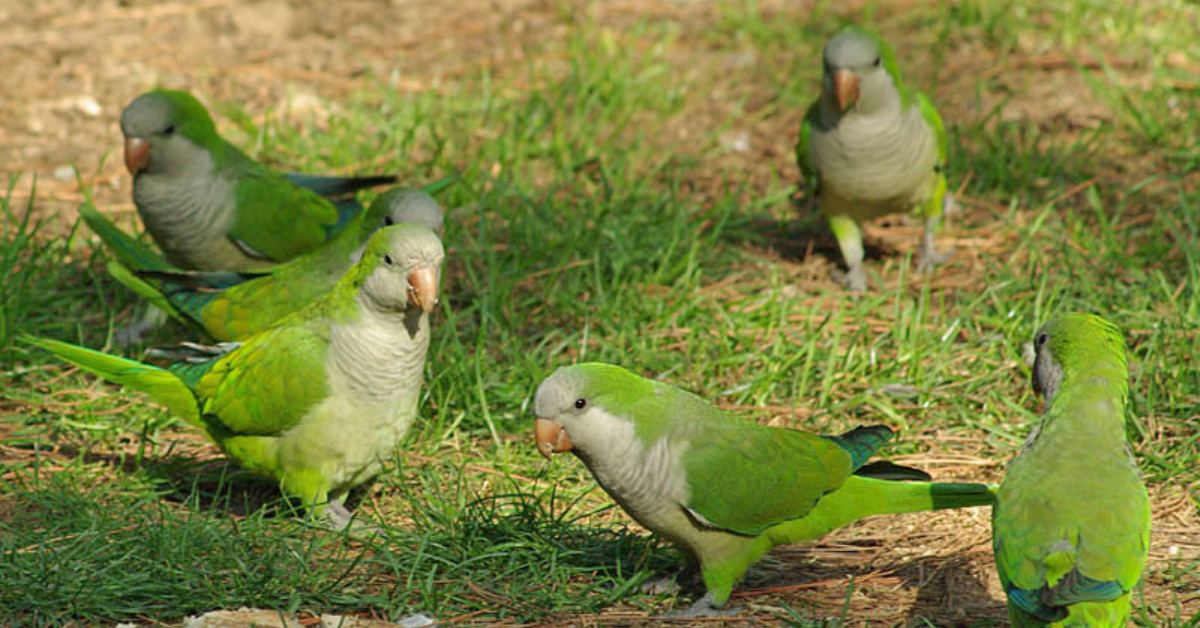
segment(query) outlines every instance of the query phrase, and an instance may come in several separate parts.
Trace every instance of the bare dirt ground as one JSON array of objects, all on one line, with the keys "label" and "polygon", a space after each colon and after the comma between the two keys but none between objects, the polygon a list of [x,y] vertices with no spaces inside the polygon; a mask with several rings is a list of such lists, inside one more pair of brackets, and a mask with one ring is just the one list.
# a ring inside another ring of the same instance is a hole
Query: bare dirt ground
[{"label": "bare dirt ground", "polygon": [[[287,0],[166,2],[102,0],[83,4],[67,0],[45,0],[35,3],[0,0],[0,67],[4,68],[5,87],[0,106],[0,172],[24,174],[15,196],[18,203],[28,198],[32,172],[37,174],[37,211],[72,214],[83,197],[69,168],[76,165],[105,211],[132,214],[130,183],[120,158],[119,113],[132,97],[157,85],[188,89],[214,101],[240,101],[248,112],[323,107],[383,76],[406,92],[436,90],[443,81],[486,67],[500,71],[521,61],[527,43],[566,36],[560,12],[577,11],[617,28],[643,17],[668,15],[684,24],[705,20],[714,9],[708,3],[683,0],[584,4],[551,0],[355,0],[323,4]],[[814,617],[839,616],[851,578],[855,584],[850,601],[856,625],[917,625],[924,616],[944,626],[969,626],[980,619],[1004,617],[1002,595],[992,564],[986,511],[975,509],[919,517],[896,517],[838,531],[815,546],[780,549],[753,571],[734,599],[764,619],[781,616],[770,610],[781,601]],[[1180,490],[1154,495],[1156,517],[1151,562],[1181,553],[1200,553],[1200,537],[1194,505]],[[1084,90],[1056,89],[1053,94],[1028,93],[1009,104],[1017,113],[1028,98],[1043,98],[1042,116],[1086,128],[1105,114],[1088,103],[1077,102]],[[790,159],[792,133],[764,127],[750,130],[751,157],[767,163],[756,177],[797,177]],[[936,467],[939,473],[998,479],[999,463],[969,454]],[[643,625],[646,614],[616,607],[604,615],[564,619],[555,625]],[[1156,587],[1151,573],[1146,593],[1166,605],[1181,600]],[[1200,611],[1200,596],[1183,597],[1184,616]],[[962,264],[960,279],[972,282],[974,259]],[[910,229],[887,240],[915,242]],[[967,80],[978,66],[954,69]],[[768,11],[784,2],[759,2]],[[802,576],[793,572],[796,564],[808,565]],[[987,241],[973,249],[986,253]]]}]

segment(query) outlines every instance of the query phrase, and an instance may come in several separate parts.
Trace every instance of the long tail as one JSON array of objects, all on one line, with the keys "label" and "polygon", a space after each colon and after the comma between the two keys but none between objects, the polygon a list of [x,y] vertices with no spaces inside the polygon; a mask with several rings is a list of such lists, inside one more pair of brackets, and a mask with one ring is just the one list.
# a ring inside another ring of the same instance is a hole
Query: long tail
[{"label": "long tail", "polygon": [[193,313],[177,307],[163,292],[161,288],[142,277],[141,273],[135,274],[119,262],[111,261],[107,264],[107,269],[110,275],[124,286],[145,299],[165,312],[173,318],[185,324],[203,332],[203,327]]},{"label": "long tail", "polygon": [[78,213],[91,230],[99,236],[107,249],[118,260],[127,267],[137,270],[169,270],[173,267],[160,255],[132,236],[122,230],[100,213],[90,201],[85,201],[78,206]]},{"label": "long tail", "polygon": [[816,539],[833,530],[844,526],[866,516],[992,505],[996,487],[982,484],[959,483],[902,482],[855,476],[850,476],[839,489],[822,497],[815,507],[803,518],[778,525],[767,531],[775,545]]},{"label": "long tail", "polygon": [[307,174],[303,173],[287,173],[287,178],[293,183],[326,197],[336,197],[351,194],[364,189],[394,183],[397,178],[393,175],[356,176],[352,177]]},{"label": "long tail", "polygon": [[202,427],[197,399],[192,391],[178,376],[162,368],[52,339],[24,336],[22,340],[47,350],[59,358],[112,382],[147,393],[178,416],[195,425]]}]

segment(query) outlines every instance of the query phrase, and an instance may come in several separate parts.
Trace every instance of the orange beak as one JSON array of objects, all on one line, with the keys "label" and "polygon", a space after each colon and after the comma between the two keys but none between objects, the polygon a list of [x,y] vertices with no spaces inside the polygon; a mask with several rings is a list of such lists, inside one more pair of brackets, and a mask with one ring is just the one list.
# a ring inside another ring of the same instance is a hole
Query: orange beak
[{"label": "orange beak", "polygon": [[574,447],[561,422],[540,417],[536,419],[535,430],[536,443],[538,450],[548,461],[553,454],[569,451]]},{"label": "orange beak", "polygon": [[839,69],[834,72],[833,77],[833,81],[836,99],[839,107],[841,111],[845,111],[856,102],[859,96],[859,81],[856,75],[849,70]]},{"label": "orange beak", "polygon": [[408,277],[408,304],[420,308],[428,314],[436,306],[438,299],[438,292],[437,271],[433,268],[424,268],[413,271]]},{"label": "orange beak", "polygon": [[127,169],[131,175],[135,175],[140,171],[146,169],[150,163],[150,145],[146,140],[138,138],[126,138],[124,148],[124,159]]}]

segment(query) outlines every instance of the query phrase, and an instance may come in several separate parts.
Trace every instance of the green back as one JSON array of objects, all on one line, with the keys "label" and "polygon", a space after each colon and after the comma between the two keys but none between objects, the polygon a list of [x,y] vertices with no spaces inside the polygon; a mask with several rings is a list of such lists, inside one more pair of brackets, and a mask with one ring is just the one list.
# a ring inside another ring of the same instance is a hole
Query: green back
[{"label": "green back", "polygon": [[296,425],[314,405],[328,397],[325,363],[328,349],[328,323],[317,317],[297,315],[247,340],[235,351],[218,360],[200,376],[195,388],[202,401],[202,415],[216,438],[234,435],[271,435],[280,433]]},{"label": "green back", "polygon": [[1108,603],[1127,610],[1128,596],[1144,569],[1149,545],[1150,515],[1147,492],[1125,443],[1124,416],[1128,388],[1125,349],[1119,330],[1103,319],[1089,315],[1068,315],[1051,322],[1038,333],[1062,369],[1062,379],[1056,395],[1050,401],[1037,432],[1019,456],[1011,462],[998,494],[993,517],[994,546],[998,571],[1010,600],[1010,609],[1030,625],[1063,619],[1068,612],[1109,616]]},{"label": "green back", "polygon": [[[690,494],[686,506],[716,527],[755,536],[776,523],[805,516],[821,496],[841,485],[852,471],[851,456],[835,442],[805,432],[767,427],[729,415],[695,395],[660,382],[644,379],[612,365],[590,364],[589,392],[592,402],[615,414],[632,419],[638,439],[649,444],[665,436],[675,442],[687,443],[682,459]],[[758,500],[730,499],[752,494],[762,496]]]}]

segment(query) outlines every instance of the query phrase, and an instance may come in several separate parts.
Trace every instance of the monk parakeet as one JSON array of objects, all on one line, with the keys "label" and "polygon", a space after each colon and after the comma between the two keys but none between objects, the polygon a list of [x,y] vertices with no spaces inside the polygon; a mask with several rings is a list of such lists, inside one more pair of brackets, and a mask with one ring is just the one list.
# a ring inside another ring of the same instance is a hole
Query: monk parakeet
[{"label": "monk parakeet", "polygon": [[813,539],[865,516],[992,504],[992,493],[986,485],[900,481],[896,478],[928,480],[928,474],[885,462],[864,463],[893,432],[884,426],[862,427],[840,436],[819,436],[795,430],[774,428],[735,418],[697,396],[608,364],[588,363],[561,368],[540,384],[534,399],[537,446],[544,456],[569,450],[584,462],[602,488],[637,522],[681,548],[692,567],[698,567],[707,591],[684,616],[711,614],[726,603],[734,585],[751,565],[774,546]]},{"label": "monk parakeet", "polygon": [[283,174],[255,161],[220,136],[206,108],[188,92],[155,89],[136,98],[123,111],[119,125],[125,138],[124,163],[133,177],[133,198],[144,225],[172,265],[182,269],[247,271],[268,267],[316,248],[335,235],[361,207],[354,202],[338,207],[322,195],[346,195],[363,188],[395,181],[391,176],[354,178]]},{"label": "monk parakeet", "polygon": [[856,27],[848,27],[829,40],[823,50],[823,77],[821,95],[809,108],[801,124],[796,156],[809,196],[816,199],[838,243],[849,272],[835,276],[852,291],[866,290],[860,221],[897,212],[913,212],[923,217],[925,228],[918,271],[927,271],[949,257],[935,249],[934,236],[940,218],[952,203],[944,174],[947,155],[947,137],[942,120],[926,95],[903,84],[893,50],[875,34]]},{"label": "monk parakeet", "polygon": [[278,481],[282,490],[341,528],[349,519],[341,500],[350,489],[375,475],[406,433],[416,415],[430,333],[429,313],[436,303],[443,248],[437,235],[421,225],[401,224],[378,231],[367,244],[361,259],[326,295],[259,334],[210,352],[198,349],[166,369],[54,340],[29,339],[65,360],[109,380],[144,391],[175,414],[201,428],[238,465]]},{"label": "monk parakeet", "polygon": [[1017,628],[1052,627],[1123,628],[1130,614],[1130,597],[1147,561],[1151,521],[1148,494],[1126,439],[1125,410],[1128,394],[1126,350],[1119,328],[1099,316],[1071,313],[1048,322],[1035,334],[1036,357],[1032,373],[1033,387],[1045,397],[1045,412],[1017,457],[1009,463],[993,512],[993,546],[1000,579],[1006,592],[1011,623]]},{"label": "monk parakeet", "polygon": [[214,339],[221,341],[242,340],[260,332],[281,318],[301,308],[330,290],[359,258],[369,237],[377,230],[393,224],[410,223],[420,224],[440,235],[443,225],[442,209],[431,196],[420,190],[397,188],[378,196],[367,211],[355,217],[335,238],[319,248],[261,273],[165,271],[153,268],[133,273],[117,262],[110,262],[109,272],[121,282],[182,322],[201,329]]}]

